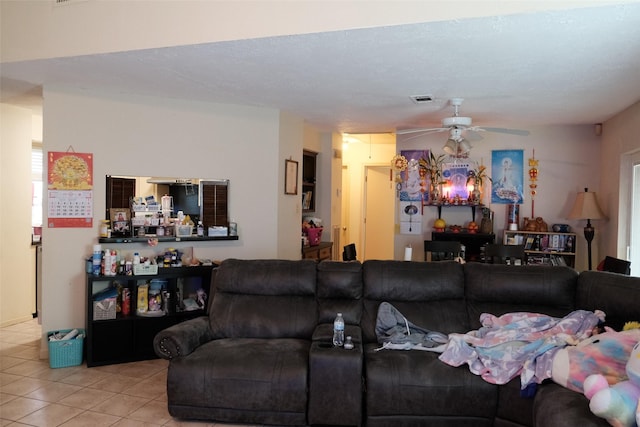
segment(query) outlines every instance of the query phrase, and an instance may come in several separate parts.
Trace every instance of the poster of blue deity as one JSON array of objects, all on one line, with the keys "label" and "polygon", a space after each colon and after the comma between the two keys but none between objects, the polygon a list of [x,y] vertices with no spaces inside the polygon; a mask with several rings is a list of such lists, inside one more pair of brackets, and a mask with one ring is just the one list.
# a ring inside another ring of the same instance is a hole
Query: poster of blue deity
[{"label": "poster of blue deity", "polygon": [[523,190],[524,175],[523,156],[523,150],[494,150],[492,153],[491,169],[492,182],[491,203],[500,204],[523,204]]}]

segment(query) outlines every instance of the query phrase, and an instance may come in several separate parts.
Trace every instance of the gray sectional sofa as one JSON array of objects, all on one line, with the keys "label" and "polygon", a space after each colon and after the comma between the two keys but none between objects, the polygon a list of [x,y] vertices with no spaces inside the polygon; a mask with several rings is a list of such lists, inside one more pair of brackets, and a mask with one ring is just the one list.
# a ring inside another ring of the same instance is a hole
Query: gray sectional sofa
[{"label": "gray sectional sofa", "polygon": [[[473,263],[380,261],[353,262],[228,259],[214,272],[208,316],[177,324],[159,333],[153,342],[158,355],[169,360],[167,387],[169,413],[178,418],[261,425],[322,425],[500,427],[607,426],[607,422],[590,414],[586,397],[550,382],[541,383],[533,397],[521,397],[519,377],[504,385],[494,385],[469,372],[468,366],[452,367],[438,360],[438,353],[424,351],[380,350],[375,329],[378,308],[383,301],[391,304],[416,325],[444,333],[464,333],[480,327],[480,313],[536,312],[561,317],[576,309],[601,310],[607,314],[607,324],[618,330],[628,320],[640,320],[640,278],[591,271],[579,273],[567,267],[511,266]],[[356,342],[353,350],[331,348],[332,322],[336,312],[344,313],[347,333]]]}]

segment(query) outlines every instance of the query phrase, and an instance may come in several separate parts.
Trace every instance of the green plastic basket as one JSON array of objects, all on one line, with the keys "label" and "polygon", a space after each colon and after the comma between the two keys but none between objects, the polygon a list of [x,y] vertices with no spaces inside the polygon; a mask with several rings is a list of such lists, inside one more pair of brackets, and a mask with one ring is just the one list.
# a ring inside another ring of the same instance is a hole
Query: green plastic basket
[{"label": "green plastic basket", "polygon": [[[48,342],[49,348],[49,363],[51,368],[61,368],[81,365],[83,360],[83,350],[85,331],[84,329],[78,329],[79,334],[74,338],[69,340],[51,341]],[[52,335],[58,332],[64,335],[73,329],[64,330],[52,331],[47,333],[47,339]]]}]

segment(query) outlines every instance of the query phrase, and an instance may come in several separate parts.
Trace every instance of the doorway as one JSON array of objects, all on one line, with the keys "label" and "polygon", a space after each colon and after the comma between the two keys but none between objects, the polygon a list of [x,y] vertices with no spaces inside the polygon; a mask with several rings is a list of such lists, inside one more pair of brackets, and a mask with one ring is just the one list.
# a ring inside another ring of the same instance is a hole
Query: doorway
[{"label": "doorway", "polygon": [[[344,165],[342,167],[342,198],[343,202],[341,204],[341,222],[340,241],[338,247],[341,248],[347,244],[352,243],[350,235],[350,203],[346,202],[350,200],[350,172],[348,166]],[[341,256],[338,258],[342,259]]]},{"label": "doorway", "polygon": [[364,233],[364,246],[363,259],[371,259],[390,260],[394,258],[394,204],[395,190],[394,185],[390,177],[389,166],[365,166],[363,227]]},{"label": "doorway", "polygon": [[631,275],[640,277],[640,215],[636,215],[640,210],[640,151],[636,151],[628,156],[628,162],[623,162],[630,166],[623,168],[623,173],[630,177],[630,201],[627,213],[629,220],[628,236],[622,240],[626,242],[626,257],[631,263]]}]

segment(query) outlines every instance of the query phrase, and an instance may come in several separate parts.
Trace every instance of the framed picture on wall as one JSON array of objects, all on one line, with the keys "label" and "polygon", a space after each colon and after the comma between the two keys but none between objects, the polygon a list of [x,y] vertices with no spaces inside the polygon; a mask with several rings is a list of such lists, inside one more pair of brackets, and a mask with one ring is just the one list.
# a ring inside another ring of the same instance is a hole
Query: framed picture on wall
[{"label": "framed picture on wall", "polygon": [[290,159],[285,159],[285,194],[290,195],[298,195],[297,181],[298,183],[298,162]]},{"label": "framed picture on wall", "polygon": [[130,211],[127,209],[112,208],[114,209],[110,209],[110,217],[111,223],[112,235],[120,236],[129,235],[130,233],[130,217],[129,219]]}]

